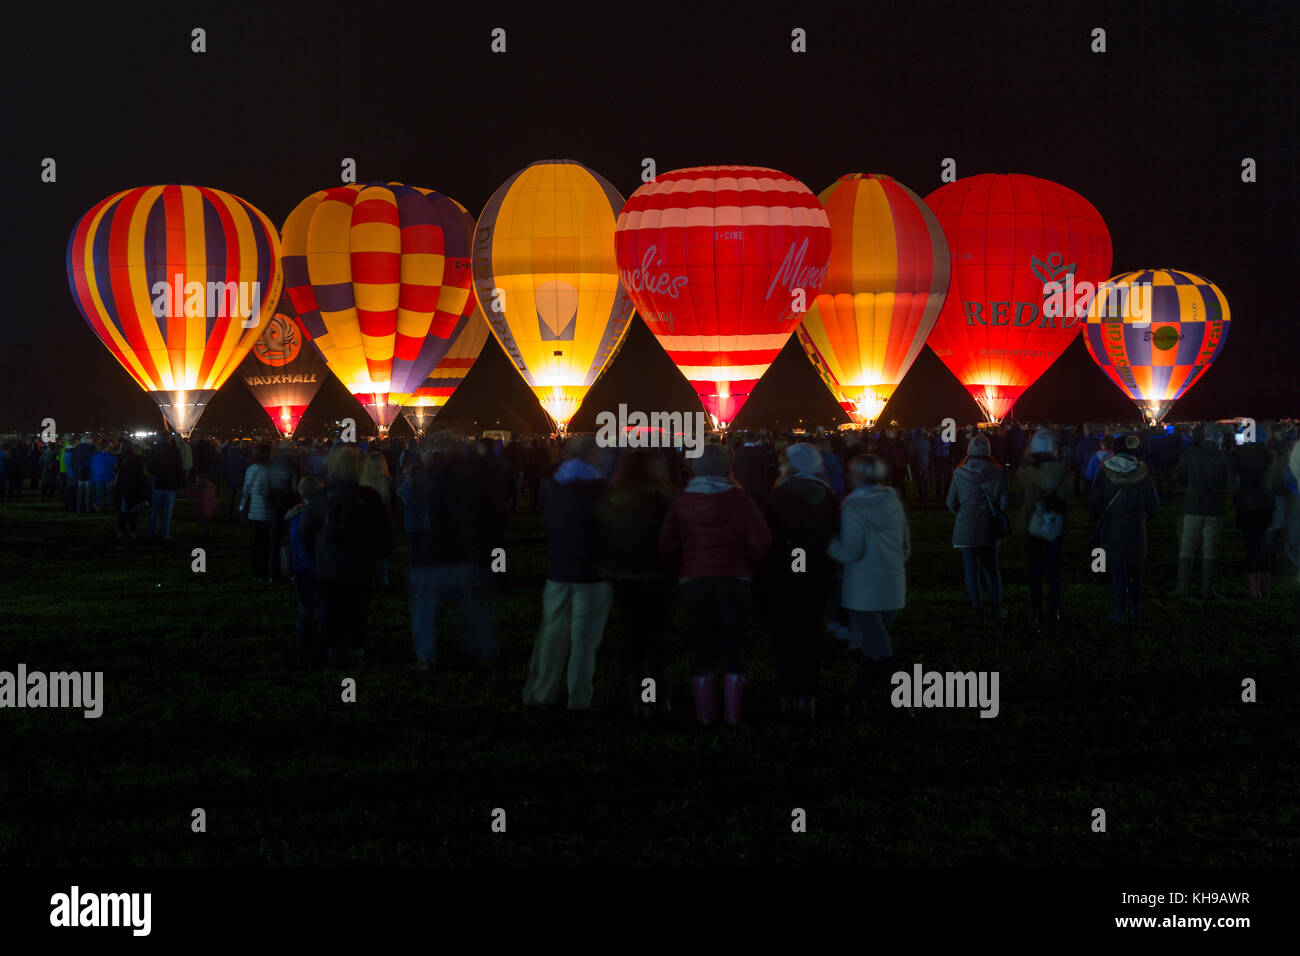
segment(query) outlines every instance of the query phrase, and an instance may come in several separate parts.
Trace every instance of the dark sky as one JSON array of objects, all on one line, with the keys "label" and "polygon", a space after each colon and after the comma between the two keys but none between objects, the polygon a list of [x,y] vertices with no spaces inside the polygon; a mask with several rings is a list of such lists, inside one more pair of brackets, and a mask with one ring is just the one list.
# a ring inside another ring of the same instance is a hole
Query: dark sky
[{"label": "dark sky", "polygon": [[[1233,309],[1230,337],[1218,362],[1178,405],[1175,418],[1300,415],[1300,331],[1295,310],[1297,4],[1193,6],[1185,3],[1001,4],[509,2],[246,5],[177,2],[167,5],[34,3],[7,7],[4,44],[7,306],[0,320],[0,428],[34,430],[47,415],[64,425],[155,424],[158,413],[84,323],[68,292],[63,253],[73,223],[94,203],[119,188],[176,181],[223,188],[256,204],[277,224],[310,192],[338,183],[341,159],[355,157],[360,180],[399,180],[445,191],[477,214],[497,185],[537,158],[573,158],[599,171],[627,196],[639,184],[642,157],[653,157],[659,170],[716,162],[767,165],[792,173],[818,192],[844,172],[888,172],[923,196],[938,186],[941,159],[954,157],[958,173],[1023,172],[1058,181],[1080,192],[1100,210],[1113,236],[1115,272],[1167,266],[1201,274],[1220,285]],[[620,400],[636,407],[698,409],[693,393],[640,323],[572,425],[577,428]],[[1021,398],[1018,417],[1130,417],[1132,404],[1093,366],[1081,339]],[[792,339],[739,418],[739,425],[833,418],[839,411]],[[543,418],[530,394],[492,340],[444,416],[539,428]],[[927,348],[883,416],[902,420],[978,419],[976,405]],[[205,425],[261,424],[261,410],[233,378],[209,407]],[[362,412],[336,381],[325,388],[305,423]],[[1093,27],[1107,29],[1108,53],[1088,52]],[[489,52],[490,30],[507,29],[508,53]],[[208,53],[189,52],[193,27],[206,29]],[[793,27],[807,30],[808,53],[789,51]],[[1258,161],[1258,183],[1241,182],[1242,157]],[[41,160],[57,159],[57,184],[40,182]]]}]

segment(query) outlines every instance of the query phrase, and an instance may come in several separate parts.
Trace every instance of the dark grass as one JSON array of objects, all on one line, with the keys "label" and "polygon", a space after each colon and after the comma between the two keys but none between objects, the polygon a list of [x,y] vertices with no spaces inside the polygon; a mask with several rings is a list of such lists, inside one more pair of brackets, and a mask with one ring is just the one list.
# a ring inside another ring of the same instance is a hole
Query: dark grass
[{"label": "dark grass", "polygon": [[[945,509],[910,504],[914,546],[908,600],[894,633],[899,661],[942,670],[999,670],[1002,714],[981,720],[975,711],[922,711],[905,727],[864,725],[841,715],[856,673],[856,657],[826,636],[817,727],[778,723],[769,636],[758,613],[747,644],[749,676],[743,727],[696,729],[688,722],[687,649],[679,616],[674,623],[676,724],[656,732],[632,728],[622,709],[618,617],[612,618],[599,659],[595,716],[524,712],[520,695],[540,609],[545,547],[538,518],[510,516],[507,571],[491,604],[502,635],[502,665],[486,675],[465,667],[455,642],[455,618],[443,617],[441,670],[431,676],[412,672],[402,549],[393,558],[392,587],[376,593],[358,703],[341,703],[340,674],[293,669],[294,591],[249,582],[250,528],[220,524],[207,546],[207,573],[190,571],[194,532],[186,501],[178,501],[174,543],[115,541],[112,515],[77,517],[29,498],[0,512],[0,669],[103,670],[106,704],[98,721],[67,711],[0,711],[0,863],[27,865],[430,864],[559,864],[1240,865],[1293,864],[1300,857],[1297,656],[1300,589],[1277,574],[1272,602],[1246,600],[1240,536],[1228,519],[1218,605],[1167,597],[1175,564],[1175,502],[1166,502],[1151,529],[1144,624],[1136,630],[1096,622],[1108,608],[1108,584],[1088,570],[1087,531],[1077,501],[1066,546],[1066,623],[1037,633],[1029,625],[1023,543],[1015,537],[1004,545],[1003,566],[1012,617],[1006,628],[971,626]],[[1240,702],[1243,677],[1258,679],[1260,703]],[[489,815],[497,806],[507,811],[507,834],[492,834]],[[191,833],[190,810],[207,810],[208,833]],[[1089,830],[1093,807],[1107,810],[1108,833]],[[794,807],[807,810],[808,833],[790,832]]]}]

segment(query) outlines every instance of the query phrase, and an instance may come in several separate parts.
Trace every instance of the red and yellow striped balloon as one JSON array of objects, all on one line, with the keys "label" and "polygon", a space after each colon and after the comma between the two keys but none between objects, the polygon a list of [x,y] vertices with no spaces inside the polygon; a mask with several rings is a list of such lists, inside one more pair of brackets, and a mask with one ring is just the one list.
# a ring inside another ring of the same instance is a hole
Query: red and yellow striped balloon
[{"label": "red and yellow striped balloon", "polygon": [[841,177],[818,196],[829,218],[832,242],[827,277],[797,331],[799,342],[844,410],[858,425],[873,423],[924,346],[942,306],[950,278],[949,250],[942,228],[930,208],[910,189],[888,176],[877,174],[851,174]]},{"label": "red and yellow striped balloon", "polygon": [[352,184],[320,191],[305,199],[287,218],[283,229],[285,286],[296,311],[332,370],[362,404],[381,431],[385,430],[451,347],[453,331],[472,308],[470,248],[474,220],[460,203],[432,190],[398,183]]},{"label": "red and yellow striped balloon", "polygon": [[826,213],[813,193],[796,178],[777,170],[748,166],[707,166],[670,171],[636,189],[618,217],[615,235],[618,271],[639,314],[695,390],[718,426],[730,423],[786,343],[802,315],[794,311],[797,289],[809,303],[821,288],[832,241]]},{"label": "red and yellow striped balloon", "polygon": [[477,305],[471,314],[465,317],[451,337],[452,344],[446,354],[402,410],[402,415],[419,436],[423,433],[465,378],[484,347],[489,333],[489,325]]},{"label": "red and yellow striped balloon", "polygon": [[99,202],[77,222],[67,246],[66,261],[70,290],[85,320],[140,387],[156,401],[173,431],[188,436],[211,398],[241,362],[270,319],[280,298],[281,281],[279,237],[266,215],[245,200],[217,189],[184,185],[156,185],[120,191]]}]

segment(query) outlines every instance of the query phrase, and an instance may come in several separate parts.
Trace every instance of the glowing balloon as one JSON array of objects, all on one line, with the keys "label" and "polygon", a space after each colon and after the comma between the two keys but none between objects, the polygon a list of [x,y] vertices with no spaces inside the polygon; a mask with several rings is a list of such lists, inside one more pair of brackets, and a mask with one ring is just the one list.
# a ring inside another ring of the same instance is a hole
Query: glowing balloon
[{"label": "glowing balloon", "polygon": [[817,197],[802,183],[787,174],[767,168],[744,166],[707,166],[670,171],[636,189],[617,218],[616,253],[621,277],[641,316],[720,426],[731,422],[789,338],[822,284],[830,251],[830,225]]},{"label": "glowing balloon", "polygon": [[488,324],[477,306],[470,315],[466,316],[453,334],[451,347],[402,411],[402,415],[418,436],[422,436],[437,414],[466,376],[481,352],[489,334]]},{"label": "glowing balloon", "polygon": [[302,202],[287,218],[283,232],[286,289],[301,320],[335,374],[360,401],[382,433],[445,354],[458,323],[472,310],[470,247],[473,219],[461,204],[433,190],[396,183],[346,185],[317,192]]},{"label": "glowing balloon", "polygon": [[1207,370],[1222,349],[1229,331],[1230,313],[1226,297],[1214,283],[1190,273],[1165,269],[1125,273],[1102,284],[1088,311],[1085,338],[1090,354],[1106,375],[1138,405],[1148,422],[1159,423],[1173,405]]},{"label": "glowing balloon", "polygon": [[241,198],[219,190],[197,186],[161,185],[123,190],[99,202],[77,222],[67,246],[66,261],[70,290],[85,320],[136,382],[157,402],[171,429],[188,437],[212,396],[234,371],[270,319],[281,292],[280,243],[274,227],[263,213]]},{"label": "glowing balloon", "polygon": [[[991,423],[1004,419],[1020,396],[1079,335],[1095,285],[1103,281],[1111,268],[1112,246],[1107,228],[1098,211],[1083,197],[1065,186],[1023,174],[981,174],[944,185],[925,198],[944,229],[951,254],[951,279],[947,297],[927,343],[970,392]],[[1053,308],[1045,289],[1052,282],[1063,287],[1063,310]]]},{"label": "glowing balloon", "polygon": [[286,437],[291,435],[328,374],[324,360],[306,332],[293,314],[288,299],[281,299],[281,310],[275,313],[239,367],[239,376],[268,415],[279,432]]},{"label": "glowing balloon", "polygon": [[514,175],[496,190],[478,220],[474,243],[474,279],[477,298],[494,335],[552,419],[563,430],[618,349],[629,323],[632,306],[619,279],[614,259],[614,222],[623,197],[603,177],[578,163],[564,159],[535,162]]},{"label": "glowing balloon", "polygon": [[943,230],[930,208],[912,191],[885,174],[850,174],[840,178],[817,197],[828,215],[832,242],[827,276],[796,332],[799,342],[843,409],[860,425],[874,422],[926,342],[943,303],[950,276],[949,252]]}]

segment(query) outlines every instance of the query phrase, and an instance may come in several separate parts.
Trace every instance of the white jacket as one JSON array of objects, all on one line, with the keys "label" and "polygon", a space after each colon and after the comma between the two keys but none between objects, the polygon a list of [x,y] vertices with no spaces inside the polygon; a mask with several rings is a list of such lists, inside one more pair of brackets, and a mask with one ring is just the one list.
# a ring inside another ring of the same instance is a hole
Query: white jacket
[{"label": "white jacket", "polygon": [[905,513],[894,489],[881,485],[861,485],[846,497],[841,507],[841,530],[827,548],[830,556],[844,565],[841,605],[851,610],[870,611],[898,610],[905,606],[906,582],[905,563],[910,553],[910,533]]}]

